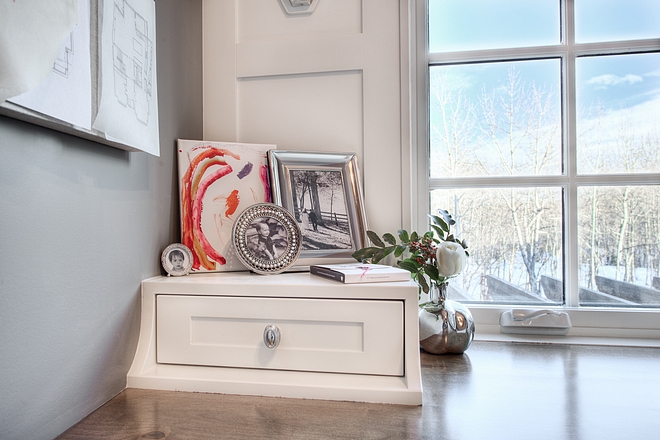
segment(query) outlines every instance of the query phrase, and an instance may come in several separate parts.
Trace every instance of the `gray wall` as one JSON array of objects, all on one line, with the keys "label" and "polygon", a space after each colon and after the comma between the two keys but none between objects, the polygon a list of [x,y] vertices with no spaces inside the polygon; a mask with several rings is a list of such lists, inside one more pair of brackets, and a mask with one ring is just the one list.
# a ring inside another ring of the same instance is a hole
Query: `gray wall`
[{"label": "gray wall", "polygon": [[143,153],[129,153],[5,117],[0,116],[0,320],[0,439],[45,439],[55,437],[124,389],[126,375],[137,345],[140,306],[139,291],[141,279],[161,274],[159,259],[161,250],[179,237],[175,139],[180,138],[202,139],[201,0],[157,0],[157,56],[161,157],[157,158]]}]

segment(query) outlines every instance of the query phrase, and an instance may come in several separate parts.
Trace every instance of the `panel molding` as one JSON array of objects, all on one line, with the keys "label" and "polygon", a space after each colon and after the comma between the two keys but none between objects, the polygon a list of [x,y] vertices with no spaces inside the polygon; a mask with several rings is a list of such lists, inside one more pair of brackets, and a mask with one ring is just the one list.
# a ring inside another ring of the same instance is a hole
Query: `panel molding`
[{"label": "panel molding", "polygon": [[342,35],[270,41],[250,42],[236,44],[236,78],[242,78],[281,75],[316,73],[357,70],[363,70],[363,34],[347,34]]},{"label": "panel molding", "polygon": [[401,110],[400,35],[400,13],[399,0],[364,0],[363,4],[364,60],[364,110],[363,185],[365,193],[365,202],[369,223],[369,228],[381,234],[398,230],[402,225],[402,161],[401,128],[402,123]]},{"label": "panel molding", "polygon": [[237,136],[237,98],[236,75],[236,1],[229,1],[203,0],[202,7],[202,30],[203,100],[203,140],[217,141],[240,142]]},{"label": "panel molding", "polygon": [[[277,18],[264,13],[256,17],[246,17],[238,13],[238,0],[203,0],[204,70],[204,139],[235,142],[275,143],[282,149],[353,151],[359,155],[365,203],[369,229],[381,232],[396,230],[409,223],[410,197],[402,193],[410,190],[410,152],[408,122],[408,87],[404,83],[408,78],[403,69],[408,62],[407,54],[401,49],[407,46],[407,0],[361,0],[361,32],[348,32],[339,28],[333,35],[326,28],[323,35],[283,39],[239,41],[237,29],[241,28],[240,20],[261,20],[262,24],[250,22],[250,26],[273,26]],[[346,72],[360,72],[362,76],[362,90],[353,89],[335,90],[327,83],[328,93],[310,94],[288,81],[322,74],[341,75]],[[282,85],[288,89],[272,89],[264,97],[264,108],[256,107],[254,95],[248,94],[247,83],[253,90],[256,83],[270,81],[275,78],[288,78]],[[331,116],[347,111],[342,106],[355,101],[361,102],[362,114],[356,120],[362,128],[357,130],[343,118]],[[314,20],[336,20],[336,10],[326,17],[320,7],[314,14]],[[267,102],[268,96],[279,96],[277,103]],[[307,28],[310,22],[300,21],[300,28]],[[309,112],[310,106],[326,112]],[[286,28],[290,34],[292,21],[288,21]]]}]

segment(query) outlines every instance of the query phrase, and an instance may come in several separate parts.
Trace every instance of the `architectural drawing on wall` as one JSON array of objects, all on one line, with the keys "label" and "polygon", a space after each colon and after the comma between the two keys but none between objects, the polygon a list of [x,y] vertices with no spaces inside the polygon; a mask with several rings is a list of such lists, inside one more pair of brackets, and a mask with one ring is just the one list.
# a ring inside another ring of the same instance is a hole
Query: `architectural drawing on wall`
[{"label": "architectural drawing on wall", "polygon": [[[155,0],[67,0],[74,12],[77,8],[78,23],[69,25],[57,37],[63,39],[54,64],[49,64],[55,57],[55,52],[48,56],[49,62],[42,67],[50,71],[46,79],[23,94],[16,96],[9,94],[7,100],[0,103],[0,115],[4,115],[129,151],[142,151],[159,156],[159,141],[155,29],[156,31]],[[43,2],[34,5],[30,2],[9,2],[25,10],[17,28],[33,29],[32,16],[46,14],[50,19],[66,12],[59,9],[59,3]],[[30,57],[42,59],[43,54],[30,49]],[[22,74],[18,85],[25,82]],[[9,27],[1,17],[0,22]],[[48,27],[49,21],[41,25]],[[17,44],[9,37],[10,43]]]},{"label": "architectural drawing on wall", "polygon": [[112,44],[114,76],[114,89],[117,100],[122,105],[133,109],[138,122],[146,126],[149,121],[149,100],[151,99],[153,86],[152,81],[153,74],[154,52],[153,42],[149,39],[149,23],[125,0],[114,3]]},{"label": "architectural drawing on wall", "polygon": [[69,70],[72,65],[72,59],[74,55],[74,34],[72,31],[64,40],[54,64],[52,71],[66,78],[70,77],[69,76]]},{"label": "architectural drawing on wall", "polygon": [[101,21],[99,36],[99,63],[98,80],[100,89],[97,113],[92,127],[103,133],[107,139],[156,155],[159,154],[158,107],[156,65],[157,59],[155,35],[155,0],[108,0],[99,4]]},{"label": "architectural drawing on wall", "polygon": [[11,98],[11,102],[27,109],[68,124],[88,130],[92,127],[92,89],[90,61],[91,57],[89,49],[90,45],[90,0],[78,0],[78,23],[74,28],[63,40],[50,74],[41,84],[24,94]]}]

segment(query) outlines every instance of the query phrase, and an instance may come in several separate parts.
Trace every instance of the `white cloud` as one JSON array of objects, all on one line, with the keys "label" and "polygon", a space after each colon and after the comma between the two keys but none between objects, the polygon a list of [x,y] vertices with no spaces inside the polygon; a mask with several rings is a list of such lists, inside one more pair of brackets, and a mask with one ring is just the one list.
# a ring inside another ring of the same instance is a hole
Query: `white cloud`
[{"label": "white cloud", "polygon": [[628,74],[624,76],[619,76],[611,74],[607,74],[601,75],[591,78],[586,83],[599,86],[615,86],[623,83],[627,83],[629,85],[639,82],[643,82],[643,77],[636,75],[632,74]]}]

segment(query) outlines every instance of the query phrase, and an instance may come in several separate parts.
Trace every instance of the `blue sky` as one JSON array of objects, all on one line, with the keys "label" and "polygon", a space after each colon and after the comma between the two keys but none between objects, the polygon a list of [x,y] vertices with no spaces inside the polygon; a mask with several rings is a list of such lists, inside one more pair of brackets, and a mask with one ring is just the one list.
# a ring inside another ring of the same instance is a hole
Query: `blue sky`
[{"label": "blue sky", "polygon": [[592,102],[602,102],[605,107],[614,110],[621,108],[629,108],[647,101],[660,97],[660,53],[640,54],[578,58],[576,65],[576,74],[579,105],[587,105]]},{"label": "blue sky", "polygon": [[505,2],[494,0],[429,0],[429,47],[431,52],[482,49],[489,49],[506,46],[522,46],[559,44],[560,35],[559,20],[559,4],[557,0],[514,0]]},{"label": "blue sky", "polygon": [[[502,48],[560,44],[560,0],[429,0],[429,47],[432,52]],[[660,53],[581,57],[576,60],[576,84],[578,112],[578,130],[589,125],[587,109],[597,104],[605,110],[607,126],[611,128],[611,134],[599,133],[614,140],[615,132],[623,120],[634,121],[636,134],[644,135],[659,129],[660,116]],[[642,38],[660,38],[660,0],[575,0],[576,32],[578,42],[613,41]],[[484,63],[431,67],[431,79],[438,71],[449,76],[451,86],[460,87],[466,98],[472,101],[478,110],[482,90],[489,92],[496,91],[506,79],[508,69],[513,66],[528,87],[531,83],[552,93],[558,110],[561,102],[561,65],[559,59],[549,60]],[[435,116],[432,109],[431,119],[433,124]]]},{"label": "blue sky", "polygon": [[[429,48],[430,52],[520,47],[547,44],[560,44],[560,0],[429,0]],[[623,108],[632,106],[660,97],[660,55],[654,54],[579,58],[577,65],[577,89],[582,106],[597,101],[609,108]],[[660,38],[660,0],[575,0],[576,38],[581,42],[643,38]],[[549,68],[547,63],[533,62],[514,63],[522,72],[522,77],[540,84],[558,86],[559,66]],[[459,67],[452,70],[461,74],[470,84],[488,88],[498,82],[487,77],[499,76],[497,71],[503,68],[505,72],[509,63],[500,63],[491,67],[475,65],[462,71]]]},{"label": "blue sky", "polygon": [[[560,44],[560,0],[429,0],[429,44],[431,52],[496,48],[501,47],[520,47],[536,45]],[[586,43],[600,41],[617,41],[629,39],[657,38],[660,27],[660,0],[575,0],[576,43]]]},{"label": "blue sky", "polygon": [[660,25],[660,1],[656,0],[575,0],[576,38],[576,43],[587,43],[608,40],[618,41],[632,39],[657,38],[659,33]]},{"label": "blue sky", "polygon": [[[519,83],[516,92],[531,93],[532,83],[537,90],[545,91],[544,99],[549,99],[552,109],[542,123],[559,133],[561,94],[560,78],[561,64],[558,58],[541,60],[469,64],[431,67],[431,102],[430,121],[433,127],[444,133],[444,126],[438,106],[434,100],[438,88],[443,80],[445,86],[453,90],[452,104],[460,92],[465,101],[470,102],[475,113],[472,117],[473,125],[467,133],[464,128],[457,134],[461,141],[472,146],[469,150],[474,152],[487,167],[490,175],[499,175],[506,172],[501,166],[497,151],[493,147],[486,123],[486,118],[482,112],[482,100],[485,94],[493,96],[500,121],[496,136],[501,138],[501,144],[505,146],[508,142],[505,138],[509,129],[506,115],[502,106],[509,97],[504,89],[507,85],[509,69],[512,69],[518,76]],[[433,177],[447,175],[442,165],[447,154],[443,142],[437,136],[431,135],[431,173]],[[557,134],[552,142],[554,150],[554,160],[545,167],[543,173],[558,174],[562,171],[559,154],[561,137]],[[513,143],[521,142],[526,135],[521,131],[529,119],[520,107],[516,115],[516,125],[512,134],[516,139]],[[472,166],[464,164],[454,171],[459,175],[483,175],[481,170]],[[519,149],[516,162],[521,166],[526,160],[521,156],[528,156],[523,149]],[[526,167],[516,167],[516,173],[529,174],[533,173],[532,168]],[[524,99],[516,100],[517,104],[531,103]],[[448,115],[450,127],[452,127],[452,117]],[[468,107],[463,104],[462,113]],[[455,109],[455,104],[448,105]]]},{"label": "blue sky", "polygon": [[[587,107],[592,103],[598,103],[606,108],[613,110],[631,107],[660,97],[660,53],[652,53],[578,58],[576,65],[576,85],[579,106]],[[521,79],[528,84],[535,83],[537,87],[552,91],[559,101],[561,66],[559,59],[507,62],[485,63],[432,67],[432,72],[441,71],[452,78],[456,85],[461,85],[466,93],[475,100],[481,93],[482,89],[493,90],[501,86],[506,79],[508,69],[513,68],[520,73]]]}]

